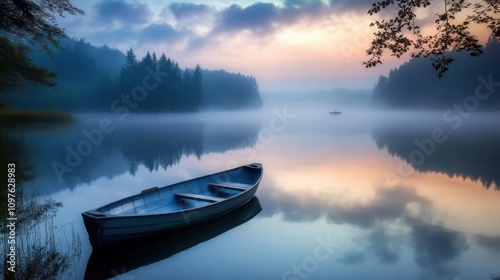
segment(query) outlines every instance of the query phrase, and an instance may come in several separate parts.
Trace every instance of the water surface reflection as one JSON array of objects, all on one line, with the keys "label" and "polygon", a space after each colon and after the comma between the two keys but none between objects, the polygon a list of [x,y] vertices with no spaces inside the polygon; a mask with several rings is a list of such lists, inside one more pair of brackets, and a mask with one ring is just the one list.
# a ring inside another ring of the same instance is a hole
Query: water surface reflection
[{"label": "water surface reflection", "polygon": [[[373,137],[380,149],[386,149],[392,155],[399,157],[420,172],[436,172],[443,173],[451,177],[457,176],[481,182],[486,189],[491,188],[500,189],[500,124],[498,114],[481,114],[477,113],[458,125],[453,125],[444,121],[441,115],[433,115],[425,117],[409,117],[386,121],[373,126]],[[408,173],[401,168],[398,174],[404,176]]]},{"label": "water surface reflection", "polygon": [[[65,130],[15,133],[24,139],[33,156],[35,181],[44,186],[56,201],[63,201],[64,207],[57,216],[61,224],[74,223],[83,240],[82,255],[77,274],[80,278],[132,277],[139,279],[163,279],[164,274],[173,279],[265,279],[300,278],[300,274],[285,274],[297,266],[312,279],[489,279],[491,274],[498,274],[500,247],[500,193],[498,187],[499,178],[498,123],[488,118],[470,118],[458,129],[453,129],[436,114],[379,114],[363,112],[344,112],[341,116],[333,118],[327,113],[288,110],[295,117],[281,130],[266,138],[259,136],[272,117],[265,114],[239,116],[227,114],[211,119],[163,116],[144,116],[122,124],[117,122],[115,132],[108,134],[74,172],[65,174],[63,183],[58,181],[50,165],[54,160],[65,161],[66,145],[73,147],[81,140],[81,129],[93,129],[100,118],[82,120],[80,124]],[[243,214],[225,231],[222,226],[191,239],[182,240],[180,235],[174,245],[163,239],[143,249],[131,247],[110,255],[92,253],[79,213],[137,192],[147,187],[172,183],[222,170],[235,163],[247,164],[250,156],[265,166],[264,177],[257,192],[262,210],[248,221]],[[423,140],[432,137],[432,130],[442,128],[448,137],[446,141],[436,144],[435,150],[420,164],[411,161],[410,154],[416,148],[415,139]],[[329,254],[312,269],[310,265],[318,240],[331,240],[335,243]],[[399,175],[401,165],[409,172]],[[127,251],[140,257],[133,259]]]},{"label": "water surface reflection", "polygon": [[[125,122],[107,115],[100,116],[86,115],[79,116],[79,124],[57,131],[50,131],[42,132],[38,130],[26,129],[18,133],[22,136],[27,149],[34,154],[33,165],[36,179],[35,184],[44,186],[43,192],[50,194],[66,188],[74,189],[78,185],[91,183],[100,178],[111,178],[128,173],[134,175],[140,166],[144,166],[151,172],[167,168],[178,163],[184,157],[192,155],[199,158],[204,154],[244,148],[253,145],[257,139],[256,135],[260,128],[260,119],[239,117],[229,120],[220,117],[189,115],[178,116],[164,115],[142,115],[131,117]],[[113,130],[109,133],[98,132],[100,123],[103,119],[110,120]]]}]

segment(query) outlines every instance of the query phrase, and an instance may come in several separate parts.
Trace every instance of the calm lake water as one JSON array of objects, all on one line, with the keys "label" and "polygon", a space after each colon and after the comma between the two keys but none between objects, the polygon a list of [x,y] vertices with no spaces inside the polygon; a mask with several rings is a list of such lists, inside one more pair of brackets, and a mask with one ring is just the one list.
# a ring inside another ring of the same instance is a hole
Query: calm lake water
[{"label": "calm lake water", "polygon": [[[121,116],[95,115],[78,115],[79,123],[70,126],[46,128],[11,129],[7,136],[21,142],[36,177],[24,185],[65,204],[56,215],[55,224],[61,229],[56,236],[65,244],[71,224],[83,242],[80,258],[75,258],[72,278],[85,279],[291,279],[490,279],[491,275],[500,273],[500,115],[475,113],[470,116],[452,115],[443,118],[443,113],[388,113],[344,111],[342,115],[330,115],[324,110],[300,110],[278,106],[259,112]],[[105,253],[93,253],[81,217],[82,212],[154,186],[161,186],[253,162],[261,162],[264,167],[264,176],[256,196],[249,204],[221,220],[167,237],[147,240],[140,244]]]}]

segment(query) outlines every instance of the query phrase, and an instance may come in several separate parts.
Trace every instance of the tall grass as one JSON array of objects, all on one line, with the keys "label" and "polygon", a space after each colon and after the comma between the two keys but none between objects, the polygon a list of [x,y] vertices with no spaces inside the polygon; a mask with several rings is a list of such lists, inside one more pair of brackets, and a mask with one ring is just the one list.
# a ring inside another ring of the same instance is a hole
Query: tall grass
[{"label": "tall grass", "polygon": [[[16,209],[17,218],[16,225],[16,273],[8,272],[7,255],[10,246],[7,242],[9,233],[5,223],[1,223],[0,230],[0,242],[2,250],[0,257],[0,270],[3,274],[3,279],[59,279],[65,277],[71,277],[72,273],[71,268],[75,268],[76,260],[81,255],[81,244],[80,237],[75,232],[73,226],[69,224],[58,228],[54,224],[54,218],[62,203],[56,202],[50,198],[43,199],[38,196],[27,198],[21,195],[22,198],[17,202]],[[71,230],[71,235],[68,239],[66,233],[67,228]]]}]

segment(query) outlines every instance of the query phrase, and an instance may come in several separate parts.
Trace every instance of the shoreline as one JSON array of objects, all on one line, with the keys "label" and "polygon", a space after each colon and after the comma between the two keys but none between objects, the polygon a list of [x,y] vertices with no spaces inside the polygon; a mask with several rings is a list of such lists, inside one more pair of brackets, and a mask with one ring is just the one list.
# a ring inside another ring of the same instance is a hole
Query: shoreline
[{"label": "shoreline", "polygon": [[18,109],[2,109],[0,112],[0,124],[7,125],[23,125],[46,124],[65,124],[72,123],[76,121],[75,117],[70,113],[61,111],[51,110],[34,110],[30,109],[26,110]]}]

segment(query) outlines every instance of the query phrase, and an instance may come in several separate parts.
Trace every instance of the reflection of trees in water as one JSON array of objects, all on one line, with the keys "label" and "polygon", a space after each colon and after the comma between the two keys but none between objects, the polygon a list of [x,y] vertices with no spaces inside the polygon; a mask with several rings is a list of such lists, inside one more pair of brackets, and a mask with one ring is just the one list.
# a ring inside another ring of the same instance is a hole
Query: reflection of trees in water
[{"label": "reflection of trees in water", "polygon": [[220,123],[216,121],[208,122],[173,122],[168,124],[168,126],[140,124],[126,125],[117,129],[116,136],[113,136],[113,145],[121,150],[122,154],[128,161],[130,165],[130,170],[133,175],[139,165],[143,165],[151,171],[156,170],[161,167],[165,169],[176,164],[185,156],[194,155],[199,159],[204,154],[215,152],[224,152],[233,149],[244,148],[255,144],[258,132],[260,128],[260,123],[249,122]]},{"label": "reflection of trees in water", "polygon": [[171,124],[167,127],[153,127],[145,125],[130,125],[122,127],[124,129],[116,131],[117,135],[113,142],[120,149],[130,166],[130,171],[133,175],[137,170],[139,165],[143,165],[151,171],[156,170],[161,167],[165,169],[179,162],[182,157],[186,155],[196,155],[199,159],[203,153],[202,138],[203,128],[200,123],[191,123],[187,124],[179,123]]},{"label": "reflection of trees in water", "polygon": [[[456,130],[451,129],[451,125],[441,120],[440,122],[425,122],[417,120],[379,125],[373,129],[373,136],[379,149],[386,148],[391,155],[399,157],[420,172],[436,172],[443,173],[451,177],[457,176],[479,182],[488,190],[491,186],[500,191],[500,144],[500,126],[491,122],[487,119],[468,120]],[[437,128],[443,128],[447,138],[443,143],[429,142],[432,138],[432,131]],[[422,160],[416,156],[415,151],[423,155]],[[416,144],[416,140],[422,143],[420,147]],[[397,175],[397,169],[393,172]]]},{"label": "reflection of trees in water", "polygon": [[[50,199],[43,200],[36,196],[27,194],[23,189],[23,185],[34,177],[29,157],[20,141],[12,138],[0,131],[0,179],[3,183],[8,181],[8,164],[15,164],[15,193],[15,215],[17,219],[8,221],[9,216],[7,200],[9,189],[5,187],[0,189],[0,218],[2,222],[0,226],[1,260],[0,269],[5,279],[55,279],[67,273],[71,266],[75,256],[80,255],[80,240],[77,234],[72,230],[71,235],[71,240],[63,240],[71,245],[65,253],[61,252],[60,245],[56,239],[57,233],[53,221],[57,211],[62,204]],[[15,264],[15,274],[8,270]],[[16,248],[13,255],[11,251],[11,247]],[[63,226],[59,231],[67,229]],[[15,239],[9,238],[13,235]],[[9,263],[12,259],[14,262]]]},{"label": "reflection of trees in water", "polygon": [[[245,118],[233,119],[225,117],[214,117],[214,119],[204,119],[200,116],[185,117],[161,116],[155,119],[156,115],[153,115],[124,122],[115,121],[116,129],[111,133],[103,135],[102,142],[92,147],[92,151],[87,155],[81,157],[81,161],[75,165],[68,164],[68,148],[76,151],[79,143],[88,139],[82,134],[83,130],[92,131],[96,129],[95,124],[100,122],[86,120],[84,124],[68,127],[61,131],[39,133],[35,131],[28,130],[16,133],[25,141],[27,146],[33,153],[34,170],[37,184],[44,185],[43,194],[53,193],[65,188],[73,188],[82,183],[89,183],[102,177],[111,178],[130,172],[133,176],[141,165],[151,171],[168,168],[176,164],[184,157],[193,156],[199,158],[208,153],[219,153],[253,146],[256,142],[261,123],[259,118]],[[52,165],[55,161],[71,169],[71,171],[62,173],[63,184],[59,181]]]}]

